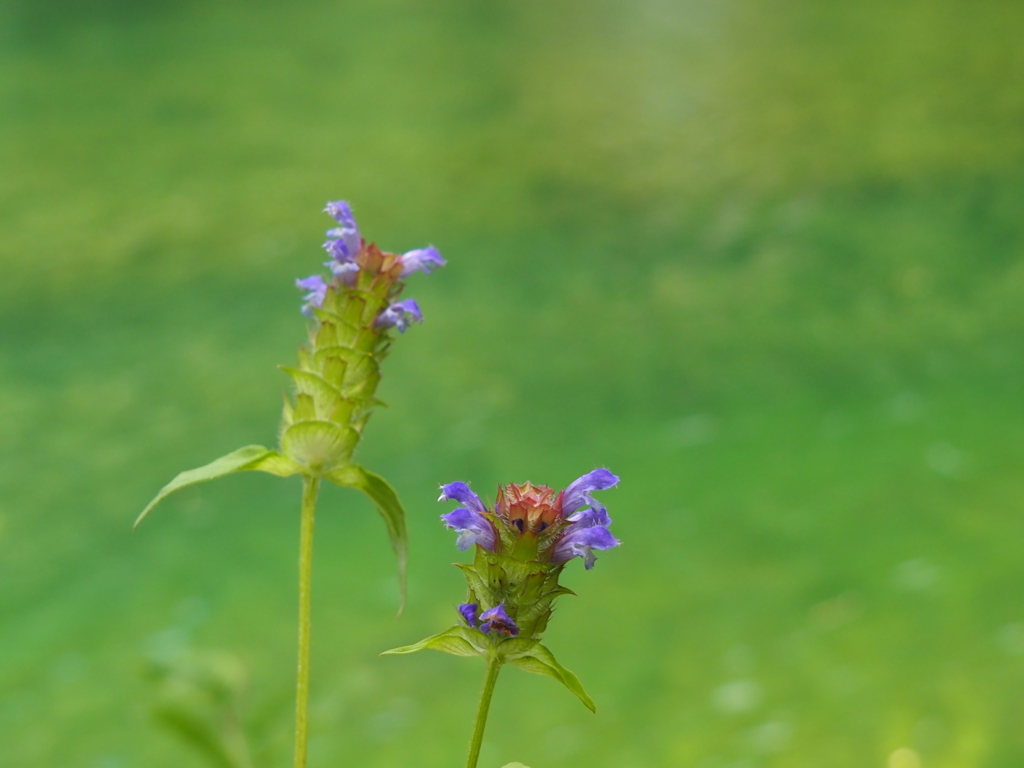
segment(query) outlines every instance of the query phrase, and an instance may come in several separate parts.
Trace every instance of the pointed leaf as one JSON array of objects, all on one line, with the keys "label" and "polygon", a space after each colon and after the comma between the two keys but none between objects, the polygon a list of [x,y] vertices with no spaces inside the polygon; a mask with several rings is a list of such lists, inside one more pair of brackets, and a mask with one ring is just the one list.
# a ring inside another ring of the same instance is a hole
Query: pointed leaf
[{"label": "pointed leaf", "polygon": [[427,638],[415,644],[385,651],[380,655],[394,655],[414,653],[426,649],[436,650],[458,656],[487,656],[486,636],[478,631],[467,627],[455,626],[445,631]]},{"label": "pointed leaf", "polygon": [[202,467],[182,472],[166,485],[146,507],[132,526],[136,528],[155,506],[166,497],[177,490],[191,485],[216,479],[231,474],[244,471],[263,471],[283,477],[300,472],[301,467],[274,451],[258,445],[250,445],[239,449],[216,460]]},{"label": "pointed leaf", "polygon": [[522,638],[512,638],[501,643],[498,647],[499,656],[505,661],[532,673],[550,676],[561,682],[593,712],[597,711],[593,701],[585,691],[581,683],[575,674],[560,665],[549,650],[538,641]]},{"label": "pointed leaf", "polygon": [[404,610],[406,599],[406,575],[408,555],[408,536],[405,511],[395,491],[384,478],[357,465],[351,464],[334,470],[326,477],[339,486],[358,489],[367,495],[375,505],[385,522],[391,544],[397,559],[400,599],[399,615]]}]

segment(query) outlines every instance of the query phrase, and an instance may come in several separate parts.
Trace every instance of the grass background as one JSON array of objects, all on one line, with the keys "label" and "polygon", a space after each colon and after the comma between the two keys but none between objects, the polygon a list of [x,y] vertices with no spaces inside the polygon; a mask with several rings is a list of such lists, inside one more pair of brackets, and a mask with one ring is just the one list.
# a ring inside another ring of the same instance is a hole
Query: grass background
[{"label": "grass background", "polygon": [[[336,489],[324,492],[316,540],[311,766],[451,766],[462,762],[483,667],[439,654],[379,659],[376,653],[448,626],[463,591],[451,535],[437,523],[436,484],[466,478],[480,489],[527,479],[560,487],[598,465],[624,478],[606,498],[624,546],[567,578],[580,597],[563,601],[547,641],[599,703],[596,717],[551,681],[512,670],[502,676],[481,765],[730,768],[884,766],[895,749],[912,749],[921,766],[1008,768],[1024,764],[1023,378],[1024,368],[1024,6],[1007,0],[814,3],[805,0],[300,2],[7,0],[0,7],[0,670],[0,739],[5,767],[191,768],[201,759],[153,724],[143,669],[153,648],[185,644],[235,653],[249,672],[244,714],[258,766],[288,765],[291,747],[298,482],[247,474],[178,495],[133,536],[131,519],[170,476],[250,442],[273,442],[285,378],[274,365],[292,363],[304,330],[292,281],[317,269],[325,199],[352,199],[364,232],[390,251],[436,243],[450,266],[409,282],[428,319],[396,344],[361,460],[393,481],[411,513],[411,608],[398,621],[392,560],[380,522],[360,497]],[[904,751],[894,768],[915,768]]]}]

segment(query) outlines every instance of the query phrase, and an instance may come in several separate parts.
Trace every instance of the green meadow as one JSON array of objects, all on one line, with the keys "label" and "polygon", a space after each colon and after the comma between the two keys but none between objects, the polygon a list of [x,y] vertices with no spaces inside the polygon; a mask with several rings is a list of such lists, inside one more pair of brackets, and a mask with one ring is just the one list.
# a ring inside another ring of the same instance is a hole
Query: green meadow
[{"label": "green meadow", "polygon": [[366,237],[395,252],[434,243],[450,262],[440,272],[408,279],[427,319],[396,341],[358,460],[392,481],[408,509],[411,540],[409,609],[399,619],[394,559],[380,519],[358,493],[329,487],[320,500],[314,567],[310,767],[441,768],[463,764],[484,665],[440,654],[379,658],[378,653],[451,626],[465,589],[452,534],[439,523],[438,483],[465,480],[491,499],[497,483],[531,481],[559,487],[602,465],[623,479],[604,496],[622,544],[587,572],[575,561],[546,642],[598,702],[595,716],[554,681],[509,668],[499,681],[480,768],[519,761],[533,768],[1011,768],[1024,765],[1024,94],[1024,5],[1007,0],[817,3],[806,0],[476,1],[5,0],[0,7],[0,761],[5,768],[202,768],[203,756],[153,719],[154,690],[145,673],[154,656],[192,649],[230,654],[245,674],[241,714],[257,768],[291,765],[300,481],[247,473],[177,494],[132,534],[133,518],[170,477],[248,443],[274,444],[288,366],[306,333],[294,280],[320,268],[325,200],[350,199]]}]

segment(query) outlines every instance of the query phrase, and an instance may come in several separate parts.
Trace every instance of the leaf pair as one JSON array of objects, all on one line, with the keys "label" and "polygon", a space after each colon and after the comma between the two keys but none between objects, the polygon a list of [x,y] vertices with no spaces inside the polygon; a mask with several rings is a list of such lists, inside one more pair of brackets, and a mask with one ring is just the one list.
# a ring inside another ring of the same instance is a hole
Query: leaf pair
[{"label": "leaf pair", "polygon": [[413,644],[386,651],[381,655],[403,655],[427,649],[435,650],[458,656],[479,656],[485,658],[495,658],[502,664],[512,664],[528,672],[549,676],[560,682],[574,694],[591,712],[596,712],[596,706],[584,689],[577,676],[558,662],[550,650],[538,640],[527,638],[506,638],[495,643],[490,636],[470,627],[454,626],[449,629]]},{"label": "leaf pair", "polygon": [[[274,450],[258,445],[249,445],[223,456],[202,467],[182,472],[160,490],[135,521],[135,529],[145,519],[156,505],[169,495],[183,488],[236,473],[250,471],[260,471],[282,477],[305,473],[305,467]],[[325,476],[337,485],[356,489],[368,496],[384,519],[391,544],[397,559],[401,606],[400,611],[404,609],[406,594],[406,575],[408,552],[408,540],[405,512],[394,489],[380,476],[358,465],[348,464],[335,469]]]}]

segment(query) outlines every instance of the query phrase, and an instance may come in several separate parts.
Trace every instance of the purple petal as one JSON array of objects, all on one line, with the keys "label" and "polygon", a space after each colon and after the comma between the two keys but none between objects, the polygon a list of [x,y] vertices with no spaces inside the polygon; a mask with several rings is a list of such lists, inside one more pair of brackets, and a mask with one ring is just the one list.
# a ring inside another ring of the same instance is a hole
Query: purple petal
[{"label": "purple petal", "polygon": [[479,607],[477,603],[467,603],[458,605],[458,610],[470,628],[475,628],[477,623],[477,616]]},{"label": "purple petal", "polygon": [[486,507],[477,495],[470,488],[466,483],[459,481],[441,486],[441,494],[438,501],[456,500],[475,512],[482,513],[486,511]]},{"label": "purple petal", "polygon": [[401,276],[405,277],[416,271],[422,271],[430,275],[433,268],[444,266],[446,262],[436,248],[431,245],[426,248],[413,250],[406,253],[400,257],[403,265]]},{"label": "purple petal", "polygon": [[382,328],[397,327],[400,333],[404,333],[412,322],[423,322],[423,315],[415,299],[410,299],[393,303],[379,314],[375,322],[375,326]]},{"label": "purple petal", "polygon": [[591,491],[606,490],[615,486],[620,478],[606,469],[596,469],[572,482],[564,491],[562,506],[563,514],[568,517],[581,508],[587,506],[592,506],[603,511],[603,506],[596,502],[591,495]]},{"label": "purple petal", "polygon": [[611,525],[612,521],[605,508],[602,505],[596,504],[593,507],[577,511],[568,517],[568,520],[575,523],[582,528],[588,528],[598,526],[607,527]]},{"label": "purple petal", "polygon": [[[336,240],[328,240],[323,244],[323,248],[331,255],[332,259],[342,263],[351,262],[354,260],[358,252],[358,246],[353,249],[347,241],[341,238]],[[339,230],[330,230],[334,232]]]},{"label": "purple petal", "polygon": [[486,634],[492,631],[514,637],[519,634],[519,628],[506,612],[503,603],[481,614],[480,619],[480,630]]},{"label": "purple petal", "polygon": [[493,526],[483,515],[465,508],[459,508],[450,513],[440,515],[441,519],[448,528],[460,532],[455,545],[462,551],[466,551],[474,543],[489,551],[493,551],[496,543],[496,534]]},{"label": "purple petal", "polygon": [[331,254],[335,258],[341,261],[353,260],[363,245],[358,226],[347,201],[336,201],[327,203],[324,211],[333,217],[341,226],[328,230],[327,237],[334,238],[323,245]]},{"label": "purple petal", "polygon": [[324,211],[338,222],[342,227],[353,228],[358,228],[351,210],[350,204],[346,201],[333,201],[326,204]]},{"label": "purple petal", "polygon": [[354,262],[342,262],[332,259],[323,263],[335,276],[340,278],[345,283],[350,286],[354,284],[355,276],[360,270],[359,266]]},{"label": "purple petal", "polygon": [[555,546],[552,556],[553,562],[565,562],[575,557],[579,556],[584,558],[586,570],[592,569],[596,559],[592,550],[606,550],[620,545],[621,542],[614,537],[607,528],[599,526],[582,528],[575,524],[569,527]]},{"label": "purple petal", "polygon": [[295,283],[296,287],[307,292],[303,299],[305,303],[302,308],[302,313],[308,316],[312,314],[312,309],[321,307],[325,299],[328,286],[320,275],[313,275],[303,279],[296,279]]}]

